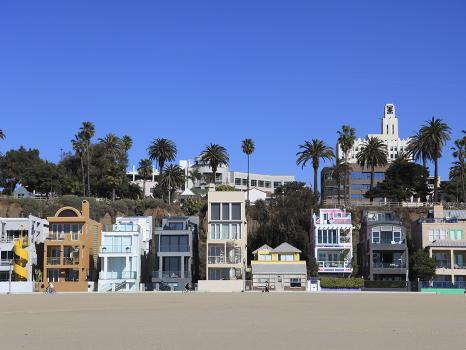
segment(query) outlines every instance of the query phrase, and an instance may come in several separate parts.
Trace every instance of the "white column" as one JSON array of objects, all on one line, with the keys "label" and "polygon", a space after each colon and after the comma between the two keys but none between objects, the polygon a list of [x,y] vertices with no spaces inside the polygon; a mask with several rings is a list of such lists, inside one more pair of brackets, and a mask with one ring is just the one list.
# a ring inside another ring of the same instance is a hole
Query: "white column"
[{"label": "white column", "polygon": [[184,256],[180,256],[179,258],[180,258],[181,269],[180,274],[181,272],[181,278],[184,278]]},{"label": "white column", "polygon": [[104,274],[103,278],[106,279],[107,279],[108,262],[108,258],[106,255],[104,258],[104,266],[103,273],[104,271],[103,276]]}]

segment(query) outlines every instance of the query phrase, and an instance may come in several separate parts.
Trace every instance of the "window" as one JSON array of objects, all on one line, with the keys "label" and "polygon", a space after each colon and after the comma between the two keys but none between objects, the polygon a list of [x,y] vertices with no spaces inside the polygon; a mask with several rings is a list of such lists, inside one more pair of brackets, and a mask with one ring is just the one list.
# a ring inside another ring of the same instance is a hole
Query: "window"
[{"label": "window", "polygon": [[380,232],[378,231],[372,231],[372,243],[376,244],[380,243]]},{"label": "window", "polygon": [[351,197],[353,199],[362,199],[365,197],[361,194],[352,194]]},{"label": "window", "polygon": [[291,254],[280,254],[280,261],[293,261],[294,259],[293,255]]},{"label": "window", "polygon": [[368,190],[370,189],[370,185],[368,184],[352,184],[351,187],[351,189],[356,190]]},{"label": "window", "polygon": [[212,240],[227,239],[241,239],[241,224],[237,223],[232,223],[234,224],[211,224],[210,231],[210,239]]},{"label": "window", "polygon": [[271,186],[271,182],[269,181],[265,181],[265,188],[270,188]]},{"label": "window", "polygon": [[211,203],[211,220],[220,220],[220,203]]},{"label": "window", "polygon": [[281,182],[277,182],[277,181],[273,183],[274,188],[277,188],[281,186],[283,184]]},{"label": "window", "polygon": [[79,270],[75,269],[65,269],[65,281],[78,281],[79,279]]},{"label": "window", "polygon": [[260,187],[264,187],[264,181],[260,180],[258,182],[258,186]]},{"label": "window", "polygon": [[301,287],[301,279],[299,278],[291,278],[290,281],[290,287]]},{"label": "window", "polygon": [[180,277],[181,275],[181,261],[180,257],[163,257],[162,260],[162,267],[163,275],[165,275],[169,277]]},{"label": "window", "polygon": [[401,243],[401,232],[395,232],[397,231],[393,232],[393,241],[397,243]]},{"label": "window", "polygon": [[229,203],[222,203],[222,216],[221,214],[222,220],[230,220]]},{"label": "window", "polygon": [[169,222],[167,226],[168,226],[167,229],[170,230],[183,230],[184,228],[184,223],[182,222]]},{"label": "window", "polygon": [[429,240],[431,243],[434,239],[434,230],[430,230],[428,231],[429,233]]},{"label": "window", "polygon": [[162,235],[160,238],[160,252],[189,252],[189,245],[188,241],[189,237],[188,235]]},{"label": "window", "polygon": [[0,259],[3,260],[11,260],[13,259],[13,255],[14,255],[13,251],[1,251],[0,255]]},{"label": "window", "polygon": [[58,282],[59,278],[59,269],[48,269],[47,272],[47,277],[49,282]]},{"label": "window", "polygon": [[251,180],[251,187],[257,187],[257,180]]},{"label": "window", "polygon": [[242,179],[242,184],[243,186],[247,186],[248,182],[248,180],[246,179]]},{"label": "window", "polygon": [[264,255],[265,254],[260,254],[259,257],[259,261],[270,261],[272,260],[272,256],[270,254]]},{"label": "window", "polygon": [[242,184],[241,178],[235,178],[235,185],[239,185],[238,186]]},{"label": "window", "polygon": [[232,220],[241,220],[241,203],[233,203],[231,204],[232,210]]},{"label": "window", "polygon": [[453,230],[455,229],[451,229],[450,231],[449,229],[449,239],[452,240],[462,240],[464,239],[464,235],[463,230],[459,229]]}]

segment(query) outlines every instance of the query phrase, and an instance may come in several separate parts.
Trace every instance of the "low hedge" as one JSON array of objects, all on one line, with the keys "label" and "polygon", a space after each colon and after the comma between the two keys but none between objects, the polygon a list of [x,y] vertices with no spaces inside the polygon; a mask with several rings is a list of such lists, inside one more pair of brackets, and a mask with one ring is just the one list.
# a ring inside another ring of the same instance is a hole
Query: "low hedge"
[{"label": "low hedge", "polygon": [[320,284],[321,288],[334,289],[359,289],[363,288],[364,284],[364,280],[360,278],[321,278],[320,280]]}]

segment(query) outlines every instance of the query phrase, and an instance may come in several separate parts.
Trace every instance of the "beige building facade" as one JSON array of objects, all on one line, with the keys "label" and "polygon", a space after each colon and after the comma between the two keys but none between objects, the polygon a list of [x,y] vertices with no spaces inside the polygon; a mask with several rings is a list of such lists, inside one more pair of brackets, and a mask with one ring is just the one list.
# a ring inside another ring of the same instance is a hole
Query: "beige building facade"
[{"label": "beige building facade", "polygon": [[245,192],[239,191],[210,191],[208,194],[208,226],[207,245],[206,280],[239,280],[243,279],[246,266],[247,266],[247,224],[245,210]]},{"label": "beige building facade", "polygon": [[432,257],[436,260],[437,267],[436,272],[435,281],[455,284],[466,284],[466,239],[465,235],[466,229],[466,210],[446,210],[441,206],[435,206],[428,218],[419,219],[414,225],[413,230],[413,237],[416,248],[425,250]]}]

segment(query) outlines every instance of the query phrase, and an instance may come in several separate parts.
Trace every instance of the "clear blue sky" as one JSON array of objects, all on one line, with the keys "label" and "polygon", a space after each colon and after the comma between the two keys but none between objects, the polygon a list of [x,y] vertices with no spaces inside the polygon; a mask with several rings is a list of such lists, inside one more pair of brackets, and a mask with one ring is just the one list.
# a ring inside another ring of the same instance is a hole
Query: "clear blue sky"
[{"label": "clear blue sky", "polygon": [[[246,170],[246,162],[240,148],[240,141],[246,137],[254,138],[257,149],[252,158],[252,171],[257,172],[296,175],[298,179],[310,181],[311,169],[302,170],[295,165],[297,145],[307,139],[321,138],[333,146],[336,141],[336,131],[344,122],[353,125],[361,137],[378,131],[384,103],[396,103],[401,136],[406,137],[418,130],[422,122],[434,115],[442,118],[455,129],[452,137],[459,137],[461,128],[466,129],[466,1],[310,1],[237,0],[231,1],[84,1],[5,1],[0,2],[0,126],[8,136],[0,145],[1,150],[22,146],[40,148],[43,158],[58,161],[61,147],[70,151],[70,141],[83,120],[95,122],[98,138],[109,132],[133,136],[134,146],[130,153],[131,165],[146,155],[146,149],[152,138],[163,137],[173,139],[179,147],[179,159],[194,158],[208,142],[220,143],[230,151],[232,169]],[[442,177],[447,176],[452,154],[448,147],[440,164]]]}]

